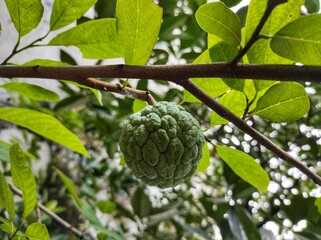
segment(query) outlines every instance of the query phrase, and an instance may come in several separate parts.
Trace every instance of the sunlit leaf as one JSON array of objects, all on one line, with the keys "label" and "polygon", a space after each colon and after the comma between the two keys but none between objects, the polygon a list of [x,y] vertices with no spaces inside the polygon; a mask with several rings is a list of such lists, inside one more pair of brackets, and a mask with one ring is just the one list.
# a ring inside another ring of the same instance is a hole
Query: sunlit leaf
[{"label": "sunlit leaf", "polygon": [[33,224],[29,225],[27,229],[25,234],[28,239],[33,240],[50,240],[50,238],[46,225],[39,223],[31,223]]},{"label": "sunlit leaf", "polygon": [[216,149],[218,154],[223,161],[240,177],[244,180],[249,183],[260,191],[264,192],[266,191],[270,181],[268,175],[258,163],[252,157],[245,153],[238,150],[234,149],[224,146],[220,146],[216,145]]},{"label": "sunlit leaf", "polygon": [[136,99],[135,98],[133,105],[133,111],[134,113],[139,111],[146,107],[147,106],[149,105],[144,101]]},{"label": "sunlit leaf", "polygon": [[122,57],[123,56],[122,51],[117,39],[116,20],[111,18],[109,19],[103,19],[93,20],[86,22],[68,30],[61,33],[51,40],[48,44],[49,45],[75,46],[79,48],[82,53],[84,58],[102,59]]},{"label": "sunlit leaf", "polygon": [[0,207],[1,207],[7,210],[9,217],[9,218],[12,222],[14,217],[15,211],[15,205],[12,192],[4,176],[0,170]]},{"label": "sunlit leaf", "polygon": [[33,100],[38,101],[52,102],[60,100],[59,99],[59,95],[49,90],[39,86],[31,84],[19,82],[12,82],[1,85],[0,84],[0,88],[19,93],[19,94],[27,97]]},{"label": "sunlit leaf", "polygon": [[314,203],[314,204],[317,208],[320,215],[321,213],[321,197],[318,198],[317,197]]},{"label": "sunlit leaf", "polygon": [[42,17],[44,8],[43,7],[41,0],[5,0],[6,5],[10,14],[11,19],[17,31],[18,31],[19,37],[21,37],[25,35],[35,28],[36,28],[40,21]]},{"label": "sunlit leaf", "polygon": [[206,142],[205,143],[202,150],[203,154],[201,159],[200,160],[200,161],[196,170],[196,173],[205,171],[209,166],[210,164],[210,151]]},{"label": "sunlit leaf", "polygon": [[21,190],[24,207],[23,214],[23,219],[26,219],[31,213],[34,209],[36,205],[37,201],[36,182],[27,158],[23,151],[21,149],[18,144],[13,144],[10,149],[10,154],[11,172],[13,183]]},{"label": "sunlit leaf", "polygon": [[311,15],[302,17],[290,23],[283,28],[273,36],[271,43],[271,47],[274,52],[281,56],[292,60],[298,62],[305,64],[314,65],[321,65],[321,15]]},{"label": "sunlit leaf", "polygon": [[[11,236],[16,232],[16,228],[13,223],[14,222],[9,221],[6,219],[0,216],[0,230],[1,230],[6,233],[10,236]],[[20,230],[16,235],[21,235],[21,234]]]},{"label": "sunlit leaf", "polygon": [[77,191],[76,187],[73,183],[69,177],[68,177],[58,169],[56,167],[55,169],[58,174],[60,178],[61,179],[68,190],[73,197],[79,207],[83,206],[82,205],[82,202],[77,193]]},{"label": "sunlit leaf", "polygon": [[[301,16],[301,6],[305,0],[288,0],[287,3],[281,4],[274,9],[268,20],[264,25],[263,29],[261,30],[260,34],[270,36],[274,34],[284,26],[288,23]],[[279,56],[273,52],[270,46],[270,40],[266,39],[260,39],[255,43],[247,53],[247,58],[250,63],[275,64],[289,64],[293,62],[289,60]],[[252,35],[262,17],[267,5],[267,0],[251,0],[249,5],[249,9],[247,14],[243,45],[247,43]]]},{"label": "sunlit leaf", "polygon": [[[239,117],[243,115],[246,108],[246,104],[247,104],[245,95],[241,92],[234,90],[232,90],[226,94],[219,99],[219,103],[226,107],[227,108],[232,112]],[[227,124],[229,121],[223,118],[216,113],[217,112],[212,111],[210,119],[211,119],[211,125],[214,125]]]},{"label": "sunlit leaf", "polygon": [[97,0],[67,0],[69,1],[61,0],[55,0],[54,2],[50,20],[50,27],[51,31],[59,29],[71,23],[82,16],[83,14],[89,10],[89,8],[95,4]]},{"label": "sunlit leaf", "polygon": [[82,154],[88,157],[91,157],[82,143],[79,138],[65,127],[55,118],[47,114],[42,113],[37,111],[28,109],[7,107],[2,107],[4,108],[0,108],[0,119],[7,121],[28,129],[40,135],[69,148],[74,151]]},{"label": "sunlit leaf", "polygon": [[258,100],[255,113],[260,116],[269,119],[274,122],[288,122],[297,120],[303,117],[308,111],[310,107],[310,103],[304,87],[298,83],[291,82],[282,83],[276,84],[270,87],[260,99]]},{"label": "sunlit leaf", "polygon": [[126,64],[144,65],[148,60],[152,50],[157,40],[162,20],[162,9],[151,0],[117,0],[116,10],[117,28],[119,35],[119,40],[122,44],[124,51]]},{"label": "sunlit leaf", "polygon": [[198,23],[202,29],[211,34],[215,35],[219,37],[227,43],[232,46],[236,47],[240,45],[241,41],[241,24],[239,19],[237,15],[231,10],[222,3],[220,2],[213,2],[201,6],[197,11],[195,16]]}]

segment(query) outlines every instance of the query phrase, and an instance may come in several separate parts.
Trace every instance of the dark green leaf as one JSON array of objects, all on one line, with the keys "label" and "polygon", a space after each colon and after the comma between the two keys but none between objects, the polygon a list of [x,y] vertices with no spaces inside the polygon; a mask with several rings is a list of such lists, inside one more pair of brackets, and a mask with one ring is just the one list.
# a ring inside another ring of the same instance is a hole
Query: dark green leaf
[{"label": "dark green leaf", "polygon": [[309,100],[306,94],[304,87],[298,83],[290,82],[275,84],[268,89],[262,97],[258,100],[255,113],[260,116],[269,119],[274,122],[288,122],[297,120],[301,118],[308,112],[310,105]]},{"label": "dark green leaf", "polygon": [[145,194],[144,189],[145,188],[138,186],[131,199],[131,203],[134,210],[134,212],[137,216],[141,218],[149,216],[151,212],[151,207],[152,209],[151,203],[149,197]]},{"label": "dark green leaf", "polygon": [[152,50],[157,40],[162,19],[162,9],[151,0],[117,0],[116,10],[117,26],[119,36],[119,40],[122,44],[124,51],[126,64],[144,65],[148,60]]},{"label": "dark green leaf", "polygon": [[69,177],[68,177],[58,169],[56,167],[55,169],[60,178],[61,179],[68,190],[73,197],[79,207],[83,206],[82,205],[82,202],[77,193],[77,191],[76,187],[73,183]]},{"label": "dark green leaf", "polygon": [[33,240],[50,240],[50,238],[46,225],[39,223],[31,223],[33,224],[29,225],[27,229],[25,234],[28,239]]},{"label": "dark green leaf", "polygon": [[95,4],[97,0],[67,0],[69,1],[61,0],[55,0],[54,3],[51,15],[50,23],[50,27],[51,31],[59,29],[73,22],[77,19],[81,17],[83,14],[89,10],[89,8]]},{"label": "dark green leaf", "polygon": [[305,0],[304,6],[306,7],[308,13],[318,13],[320,9],[320,1],[318,0]]},{"label": "dark green leaf", "polygon": [[31,84],[19,82],[11,82],[3,85],[0,85],[0,87],[10,91],[16,92],[33,100],[37,101],[41,101],[50,102],[59,101],[59,95],[49,90],[39,86]]},{"label": "dark green leaf", "polygon": [[261,240],[261,238],[256,226],[250,218],[249,214],[248,214],[244,208],[239,206],[240,205],[235,205],[234,207],[241,224],[242,224],[242,228],[244,231],[246,235],[247,239],[256,240]]},{"label": "dark green leaf", "polygon": [[66,128],[55,118],[49,115],[36,111],[28,109],[18,108],[5,107],[0,109],[0,119],[7,121],[26,128],[32,131],[53,141],[63,145],[71,149],[88,157],[90,156],[78,137]]},{"label": "dark green leaf", "polygon": [[7,182],[4,176],[0,170],[0,207],[1,207],[7,210],[9,217],[9,218],[12,222],[14,217],[15,211],[15,205],[13,197],[13,195]]},{"label": "dark green leaf", "polygon": [[244,180],[252,185],[262,192],[266,191],[270,181],[268,175],[263,169],[252,157],[245,153],[238,150],[223,146],[216,145],[216,149],[221,159],[240,177]]},{"label": "dark green leaf", "polygon": [[273,36],[271,43],[271,47],[274,52],[281,56],[292,60],[298,62],[305,64],[314,65],[321,65],[321,15],[311,15],[302,17],[290,23],[283,28]]},{"label": "dark green leaf", "polygon": [[36,205],[37,201],[36,182],[27,158],[23,151],[21,149],[18,144],[13,144],[10,149],[11,172],[13,183],[21,190],[24,207],[23,215],[23,219],[26,219],[31,213],[34,209]]},{"label": "dark green leaf", "polygon": [[242,0],[221,0],[221,2],[223,2],[228,8],[229,6],[229,8],[234,6],[240,3]]},{"label": "dark green leaf", "polygon": [[43,7],[41,0],[5,0],[6,5],[10,14],[11,19],[19,35],[19,38],[25,35],[35,28],[36,28],[40,21],[42,17],[44,8]]},{"label": "dark green leaf", "polygon": [[198,23],[203,30],[211,34],[215,35],[219,37],[230,45],[236,47],[240,45],[241,41],[241,24],[239,19],[237,15],[233,11],[226,7],[223,3],[219,2],[213,2],[201,6],[197,11],[195,16]]},{"label": "dark green leaf", "polygon": [[51,40],[48,44],[49,45],[75,46],[79,48],[82,53],[84,58],[102,59],[122,57],[123,55],[119,44],[117,39],[116,20],[114,19],[100,19],[98,20],[93,20],[86,22],[68,30],[61,33]]}]

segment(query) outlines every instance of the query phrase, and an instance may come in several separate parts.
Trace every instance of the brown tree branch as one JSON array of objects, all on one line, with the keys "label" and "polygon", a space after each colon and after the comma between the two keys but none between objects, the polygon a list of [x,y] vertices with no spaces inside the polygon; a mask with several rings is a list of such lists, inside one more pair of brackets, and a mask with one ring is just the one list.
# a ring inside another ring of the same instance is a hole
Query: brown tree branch
[{"label": "brown tree branch", "polygon": [[[317,184],[321,186],[321,177],[314,173],[302,163],[297,160],[272,142],[272,141],[256,130],[248,125],[244,121],[206,94],[188,79],[194,77],[222,77],[233,78],[256,79],[266,79],[284,81],[300,81],[321,82],[321,67],[315,66],[275,65],[246,65],[242,64],[232,65],[228,63],[214,63],[210,64],[206,64],[192,65],[194,64],[163,66],[128,66],[122,65],[100,66],[82,66],[60,67],[48,67],[36,66],[32,67],[24,66],[0,66],[0,77],[15,78],[13,77],[36,78],[59,79],[70,80],[89,87],[101,90],[105,90],[106,82],[91,79],[92,77],[113,78],[130,78],[168,80],[183,87],[222,117],[228,120],[243,131],[255,139],[261,144],[278,156],[299,169],[309,177]],[[115,90],[119,90],[119,86]]]},{"label": "brown tree branch", "polygon": [[[53,219],[63,227],[67,229],[81,239],[86,235],[81,231],[78,229],[74,227],[63,219],[40,203],[38,201],[37,203],[37,207]],[[11,183],[8,183],[12,191],[19,196],[22,197],[22,192]]]},{"label": "brown tree branch", "polygon": [[321,82],[321,66],[308,66],[286,65],[250,64],[241,64],[233,65],[225,62],[223,63],[197,64],[171,65],[162,65],[142,66],[128,65],[86,66],[68,66],[60,67],[38,66],[6,66],[0,65],[0,77],[11,78],[41,78],[52,79],[71,80],[81,84],[88,78],[125,78],[148,79],[171,81],[175,81],[179,79],[198,78],[226,78],[268,80],[289,81],[298,81]]}]

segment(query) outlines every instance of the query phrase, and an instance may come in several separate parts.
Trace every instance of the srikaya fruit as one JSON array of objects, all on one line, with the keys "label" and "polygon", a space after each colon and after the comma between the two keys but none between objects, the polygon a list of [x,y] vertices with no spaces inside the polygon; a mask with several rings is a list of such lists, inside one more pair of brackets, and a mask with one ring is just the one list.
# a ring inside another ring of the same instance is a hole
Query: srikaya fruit
[{"label": "srikaya fruit", "polygon": [[148,106],[138,112],[133,114],[125,121],[120,138],[120,149],[124,155],[125,161],[129,168],[131,168],[135,176],[147,184],[161,188],[173,187],[190,179],[196,169],[202,154],[202,150],[204,142],[204,136],[196,119],[182,107],[170,102],[159,102],[154,105]]}]

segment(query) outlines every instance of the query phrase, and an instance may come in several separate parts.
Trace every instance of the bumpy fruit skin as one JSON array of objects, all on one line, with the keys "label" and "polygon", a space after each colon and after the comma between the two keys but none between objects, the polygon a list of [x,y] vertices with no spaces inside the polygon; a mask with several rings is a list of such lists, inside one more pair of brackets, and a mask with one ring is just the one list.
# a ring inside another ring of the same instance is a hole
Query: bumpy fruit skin
[{"label": "bumpy fruit skin", "polygon": [[197,120],[182,107],[169,102],[159,102],[152,106],[148,106],[139,112],[131,115],[124,125],[120,139],[120,149],[124,155],[126,164],[131,168],[136,177],[140,179],[148,185],[164,188],[173,187],[190,179],[196,169],[202,154],[202,149],[204,142],[204,137]]}]

